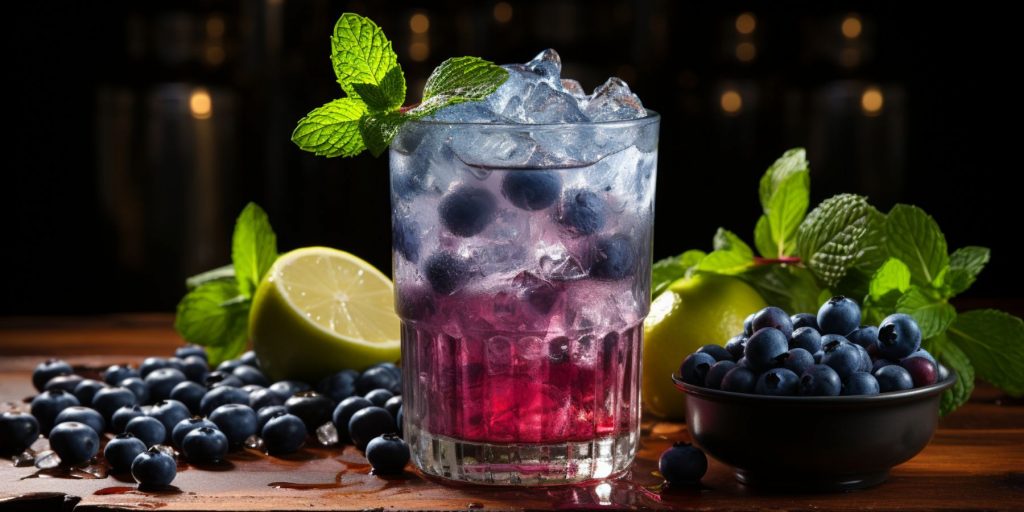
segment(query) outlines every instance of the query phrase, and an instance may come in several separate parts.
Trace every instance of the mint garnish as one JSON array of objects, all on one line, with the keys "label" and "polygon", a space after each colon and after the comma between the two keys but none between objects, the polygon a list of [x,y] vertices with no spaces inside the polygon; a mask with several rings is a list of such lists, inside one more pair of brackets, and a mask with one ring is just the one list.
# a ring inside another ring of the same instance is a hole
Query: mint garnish
[{"label": "mint garnish", "polygon": [[422,101],[417,107],[403,108],[407,88],[404,76],[391,43],[380,28],[370,19],[351,13],[344,13],[336,23],[331,40],[331,60],[338,82],[347,97],[332,101],[312,111],[300,120],[292,135],[292,141],[302,149],[325,157],[354,156],[368,148],[375,157],[384,152],[402,125],[411,120],[429,116],[444,107],[464,102],[482,100],[503,84],[508,76],[507,71],[488,61],[474,57],[463,57],[448,59],[435,69],[426,82]]}]

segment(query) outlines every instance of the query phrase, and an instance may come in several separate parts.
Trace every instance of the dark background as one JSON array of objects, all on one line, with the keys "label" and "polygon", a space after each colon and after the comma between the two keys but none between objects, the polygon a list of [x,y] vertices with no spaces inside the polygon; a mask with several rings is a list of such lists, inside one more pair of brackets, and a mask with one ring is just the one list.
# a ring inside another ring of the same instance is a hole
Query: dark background
[{"label": "dark background", "polygon": [[559,49],[566,76],[578,78],[589,91],[611,75],[623,76],[649,107],[662,113],[655,253],[658,258],[696,247],[707,249],[719,224],[751,241],[758,213],[757,180],[766,167],[788,147],[806,146],[812,167],[812,203],[842,191],[865,194],[884,211],[898,201],[920,205],[940,222],[951,248],[970,244],[991,246],[994,260],[968,294],[977,297],[1018,297],[1021,211],[1017,192],[1020,138],[1020,17],[997,2],[972,2],[953,9],[906,2],[680,2],[663,1],[349,2],[264,0],[239,2],[16,2],[5,6],[5,105],[2,261],[6,282],[0,300],[1,314],[53,314],[172,309],[183,293],[184,277],[228,262],[232,221],[246,202],[254,199],[268,210],[283,250],[306,245],[332,245],[359,254],[381,268],[390,268],[387,158],[324,159],[299,151],[288,139],[295,122],[310,109],[340,95],[328,60],[330,28],[343,11],[371,16],[392,40],[410,84],[409,102],[417,100],[424,79],[437,64],[449,56],[476,55],[498,62],[524,62],[546,46]]}]

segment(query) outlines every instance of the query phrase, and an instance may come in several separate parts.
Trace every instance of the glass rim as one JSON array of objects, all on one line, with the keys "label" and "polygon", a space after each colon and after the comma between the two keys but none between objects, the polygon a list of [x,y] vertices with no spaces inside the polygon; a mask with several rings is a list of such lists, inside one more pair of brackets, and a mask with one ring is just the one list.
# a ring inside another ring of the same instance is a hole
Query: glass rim
[{"label": "glass rim", "polygon": [[539,123],[535,124],[527,123],[490,122],[480,121],[446,121],[430,119],[412,119],[407,124],[414,125],[453,126],[451,127],[466,126],[485,127],[494,129],[527,130],[532,131],[545,130],[575,129],[580,127],[623,128],[642,126],[660,121],[661,115],[652,109],[645,109],[646,113],[644,117],[634,119],[590,122],[554,123]]}]

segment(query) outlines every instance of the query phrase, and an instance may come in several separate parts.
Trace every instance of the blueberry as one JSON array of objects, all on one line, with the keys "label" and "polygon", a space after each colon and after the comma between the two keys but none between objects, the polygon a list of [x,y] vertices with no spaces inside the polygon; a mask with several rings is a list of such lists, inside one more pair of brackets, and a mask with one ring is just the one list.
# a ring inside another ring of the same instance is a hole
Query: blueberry
[{"label": "blueberry", "polygon": [[261,367],[258,359],[258,355],[252,350],[248,350],[238,357],[238,361],[243,365],[251,366],[255,368],[260,369]]},{"label": "blueberry", "polygon": [[720,389],[724,377],[727,372],[736,367],[736,363],[730,360],[725,360],[723,361],[719,361],[712,365],[705,378],[705,382],[704,386],[711,389]]},{"label": "blueberry", "polygon": [[43,433],[48,433],[53,428],[55,419],[60,412],[69,407],[80,405],[75,396],[63,390],[56,389],[49,391],[44,391],[32,399],[30,406],[31,414],[36,418]]},{"label": "blueberry", "polygon": [[812,328],[817,332],[819,328],[815,314],[808,313],[798,313],[791,316],[790,320],[793,326],[794,330],[804,327],[808,327]]},{"label": "blueberry", "polygon": [[586,190],[578,189],[567,192],[561,204],[558,221],[569,229],[573,233],[581,235],[589,235],[600,231],[606,223],[606,205],[604,200],[596,194]]},{"label": "blueberry", "polygon": [[879,327],[879,354],[885,358],[895,360],[901,359],[920,349],[922,335],[917,323],[909,315],[898,313],[886,317]]},{"label": "blueberry", "polygon": [[249,395],[249,405],[255,410],[259,410],[265,407],[275,405],[283,405],[285,400],[279,394],[268,388],[254,390]]},{"label": "blueberry", "polygon": [[185,404],[177,400],[168,399],[155,403],[153,408],[148,411],[147,415],[161,421],[165,428],[166,434],[165,442],[170,440],[174,427],[180,422],[190,417],[191,413]]},{"label": "blueberry", "polygon": [[226,404],[249,404],[249,395],[244,391],[236,387],[230,386],[221,386],[211,390],[204,395],[200,402],[200,413],[208,416],[215,409]]},{"label": "blueberry", "polygon": [[78,384],[84,381],[84,378],[78,375],[58,375],[49,380],[44,386],[44,390],[60,389],[69,393],[73,393]]},{"label": "blueberry", "polygon": [[104,457],[114,472],[121,472],[130,471],[131,465],[136,457],[147,450],[146,444],[129,433],[121,433],[116,436],[107,443],[104,449]]},{"label": "blueberry", "polygon": [[624,234],[618,234],[598,240],[590,250],[591,264],[589,275],[597,279],[610,280],[616,280],[624,278],[633,274],[637,259],[632,240]]},{"label": "blueberry", "polygon": [[823,360],[824,353],[822,350],[818,350],[820,351],[814,353],[813,355],[815,363],[816,364],[821,364],[822,358]]},{"label": "blueberry", "polygon": [[118,386],[130,390],[136,397],[137,404],[145,404],[149,403],[150,394],[148,385],[146,383],[142,378],[136,377],[129,377],[118,383]]},{"label": "blueberry", "polygon": [[464,186],[457,189],[445,196],[439,204],[439,214],[442,224],[452,233],[461,237],[469,237],[477,234],[484,230],[494,219],[496,210],[496,200],[492,193],[484,189]]},{"label": "blueberry", "polygon": [[75,466],[86,463],[98,453],[99,447],[99,436],[93,428],[85,424],[76,422],[65,422],[54,427],[49,436],[50,447],[57,453],[64,465]]},{"label": "blueberry", "polygon": [[150,401],[157,402],[169,398],[171,390],[178,384],[188,380],[183,372],[174,368],[165,368],[151,371],[144,380],[148,388]]},{"label": "blueberry", "polygon": [[745,318],[744,323],[744,330],[742,334],[743,336],[748,337],[754,333],[753,324],[753,319],[756,314],[756,312],[750,314]]},{"label": "blueberry", "polygon": [[389,475],[402,473],[410,458],[410,451],[403,439],[398,435],[387,433],[374,438],[366,446],[366,458],[371,465],[375,474]]},{"label": "blueberry", "polygon": [[228,371],[215,370],[207,373],[202,383],[211,388],[226,386],[239,388],[245,385],[239,378],[234,376]]},{"label": "blueberry", "polygon": [[841,390],[841,380],[839,376],[831,367],[821,364],[816,364],[801,374],[798,390],[799,394],[805,396],[838,396]]},{"label": "blueberry", "polygon": [[670,485],[678,485],[693,484],[699,481],[706,473],[708,466],[707,457],[702,451],[688,443],[678,442],[664,452],[659,459],[659,471]]},{"label": "blueberry", "polygon": [[307,436],[307,430],[302,420],[294,415],[286,413],[269,418],[261,430],[261,436],[268,451],[272,454],[287,454],[297,451],[304,443]]},{"label": "blueberry", "polygon": [[838,374],[841,380],[843,380],[853,373],[867,370],[862,368],[862,355],[857,346],[851,343],[843,337],[839,335],[828,334],[823,337],[823,345],[824,355],[822,359],[822,364],[829,366]]},{"label": "blueberry", "polygon": [[860,356],[860,365],[857,371],[864,372],[870,372],[872,369],[872,359],[870,355],[867,350],[863,347],[859,345],[851,343]]},{"label": "blueberry", "polygon": [[396,215],[392,217],[393,221],[392,228],[392,237],[393,247],[396,253],[412,263],[416,263],[419,257],[421,245],[420,228],[418,224],[412,219]]},{"label": "blueberry", "polygon": [[138,371],[129,365],[111,365],[103,372],[103,380],[109,385],[115,385],[125,379],[131,377],[139,377]]},{"label": "blueberry", "polygon": [[216,368],[216,370],[229,374],[237,367],[245,364],[239,359],[231,359],[221,362]]},{"label": "blueberry", "polygon": [[933,364],[938,365],[938,364],[934,357],[926,350],[920,349],[907,356],[907,358],[914,357],[922,357],[932,362]]},{"label": "blueberry", "polygon": [[93,398],[92,407],[102,414],[105,419],[111,420],[115,412],[122,407],[137,405],[139,403],[134,393],[129,389],[122,387],[109,387],[97,391]]},{"label": "blueberry", "polygon": [[84,424],[95,430],[98,436],[102,436],[106,430],[106,421],[100,413],[90,408],[81,406],[71,406],[64,409],[58,413],[54,420],[54,426],[68,422],[75,422]]},{"label": "blueberry", "polygon": [[129,421],[137,417],[146,416],[146,413],[141,406],[138,405],[122,406],[112,414],[109,421],[110,431],[116,434],[124,432],[126,426]]},{"label": "blueberry", "polygon": [[561,191],[561,179],[555,172],[539,171],[510,171],[505,174],[501,184],[502,195],[511,203],[518,208],[531,211],[542,210],[552,205],[559,196]]},{"label": "blueberry", "polygon": [[741,367],[749,369],[751,369],[751,366],[750,366],[746,357],[742,357],[736,361],[737,367]]},{"label": "blueberry", "polygon": [[402,386],[402,378],[401,371],[394,365],[390,363],[382,363],[366,369],[357,379],[355,383],[356,394],[363,395],[373,390],[380,388],[389,390],[394,394],[400,394]]},{"label": "blueberry", "polygon": [[387,400],[383,407],[396,418],[396,424],[397,422],[398,412],[401,407],[403,403],[403,399],[401,395],[395,395]]},{"label": "blueberry", "polygon": [[940,364],[937,364],[938,372],[937,370],[938,377],[938,381],[944,381],[949,378],[950,373],[948,368],[944,365]]},{"label": "blueberry", "polygon": [[292,380],[288,380],[284,381],[279,381],[272,384],[267,388],[282,397],[282,401],[292,397],[297,393],[309,390],[310,386],[304,382]]},{"label": "blueberry", "polygon": [[713,357],[717,361],[733,360],[732,354],[723,346],[715,344],[710,344],[702,346],[697,352],[700,353],[705,353]]},{"label": "blueberry", "polygon": [[249,385],[256,384],[254,385],[265,386],[271,385],[269,381],[259,369],[248,365],[241,365],[232,370],[232,375],[236,376],[246,384]]},{"label": "blueberry", "polygon": [[197,382],[187,381],[178,384],[171,390],[170,399],[178,401],[185,405],[191,415],[200,413],[200,402],[208,390]]},{"label": "blueberry", "polygon": [[296,394],[285,402],[285,406],[289,413],[298,417],[303,421],[310,435],[314,434],[317,428],[331,420],[331,414],[335,404],[328,398],[314,391],[304,391]]},{"label": "blueberry", "polygon": [[198,357],[206,361],[208,357],[203,347],[196,345],[185,345],[187,346],[180,347],[175,350],[175,357],[185,360],[189,357]]},{"label": "blueberry", "polygon": [[740,393],[753,393],[756,382],[756,376],[753,371],[748,368],[740,366],[738,362],[736,367],[726,372],[721,382],[721,390],[726,391]]},{"label": "blueberry", "polygon": [[796,394],[799,382],[799,378],[795,372],[785,368],[774,368],[767,371],[760,375],[755,386],[755,394],[774,396],[788,396]]},{"label": "blueberry", "polygon": [[875,395],[879,394],[879,384],[877,380],[872,374],[865,372],[857,372],[852,374],[843,381],[842,390],[841,395]]},{"label": "blueberry", "polygon": [[737,360],[743,357],[745,348],[748,338],[744,335],[737,335],[732,338],[726,343],[725,348],[730,354],[733,360]]},{"label": "blueberry", "polygon": [[257,412],[257,431],[260,432],[265,425],[271,418],[286,414],[288,414],[287,408],[282,405],[271,405],[260,408]]},{"label": "blueberry", "polygon": [[817,314],[817,322],[820,327],[819,331],[823,334],[836,334],[845,336],[859,327],[861,320],[861,310],[855,301],[842,296],[835,296],[822,305]]},{"label": "blueberry", "polygon": [[683,361],[679,369],[679,374],[683,382],[697,386],[705,386],[706,377],[711,367],[717,362],[711,355],[704,353],[696,352],[688,355]]},{"label": "blueberry", "polygon": [[130,468],[132,476],[142,487],[158,488],[169,485],[174,479],[176,475],[176,462],[173,457],[156,449],[152,448],[138,455],[132,463]]},{"label": "blueberry", "polygon": [[359,396],[352,396],[339,403],[335,408],[332,415],[332,420],[341,439],[349,439],[349,434],[348,425],[350,420],[357,411],[374,406],[369,400]]},{"label": "blueberry", "polygon": [[770,327],[780,330],[787,340],[792,336],[794,328],[788,314],[779,307],[769,306],[757,312],[752,319],[752,327],[755,332],[764,328]]},{"label": "blueberry", "polygon": [[471,268],[468,261],[450,253],[440,252],[431,255],[424,264],[424,273],[433,290],[441,295],[450,295],[462,287],[469,280]]},{"label": "blueberry", "polygon": [[247,384],[239,388],[244,391],[250,396],[250,400],[253,393],[254,393],[268,389],[264,387],[256,384]]},{"label": "blueberry", "polygon": [[171,431],[171,440],[174,446],[181,448],[185,436],[192,431],[204,427],[218,429],[217,425],[208,419],[199,417],[184,418],[174,426]]},{"label": "blueberry", "polygon": [[336,402],[340,402],[356,393],[356,382],[359,377],[359,373],[353,370],[344,370],[333,374],[321,380],[317,387],[318,392]]},{"label": "blueberry", "polygon": [[242,445],[248,437],[257,432],[257,415],[248,405],[236,404],[225,404],[214,410],[209,416],[209,420],[216,424],[220,431],[224,433],[228,440],[230,446],[236,447]]},{"label": "blueberry", "polygon": [[910,373],[904,367],[897,365],[888,365],[880,368],[873,373],[878,382],[880,391],[882,393],[886,392],[913,389],[914,385],[913,379]]},{"label": "blueberry", "polygon": [[20,454],[30,447],[38,438],[40,433],[40,426],[38,420],[29,413],[9,411],[0,413],[0,455],[5,457]]},{"label": "blueberry", "polygon": [[148,357],[139,365],[139,377],[143,379],[150,373],[156,370],[171,367],[171,363],[167,359],[158,357]]},{"label": "blueberry", "polygon": [[188,432],[182,439],[181,446],[182,451],[190,462],[197,463],[213,463],[223,460],[227,453],[229,444],[228,439],[224,433],[214,427],[204,426]]},{"label": "blueberry", "polygon": [[869,349],[873,346],[877,346],[878,342],[878,328],[874,326],[865,326],[851,332],[846,338],[851,342],[864,348]]},{"label": "blueberry", "polygon": [[801,375],[816,363],[812,354],[808,351],[802,348],[791,348],[788,352],[784,360],[783,367],[793,372],[797,375]]},{"label": "blueberry", "polygon": [[816,353],[822,349],[822,344],[821,337],[817,330],[811,327],[801,327],[794,330],[789,341],[789,349],[800,348],[812,354]]},{"label": "blueberry", "polygon": [[48,359],[35,367],[32,376],[32,382],[37,391],[43,391],[46,384],[51,379],[60,375],[68,375],[73,374],[73,368],[66,362],[59,359]]},{"label": "blueberry", "polygon": [[206,359],[196,356],[187,356],[183,361],[183,367],[182,371],[188,380],[197,383],[204,383],[209,372],[208,364]]},{"label": "blueberry", "polygon": [[379,435],[396,432],[395,420],[385,408],[371,406],[362,409],[353,414],[349,421],[347,430],[353,443],[359,450],[364,451],[371,440]]},{"label": "blueberry", "polygon": [[762,371],[777,365],[788,350],[788,340],[784,333],[777,329],[770,327],[757,329],[748,340],[745,347],[744,355],[752,369]]},{"label": "blueberry", "polygon": [[364,397],[374,405],[383,408],[387,401],[395,395],[386,389],[375,389],[366,394]]},{"label": "blueberry", "polygon": [[73,391],[73,393],[79,401],[80,404],[88,407],[92,405],[92,400],[98,390],[108,387],[104,382],[92,379],[84,379],[77,385]]},{"label": "blueberry", "polygon": [[907,357],[900,361],[900,366],[906,370],[911,375],[914,387],[921,387],[931,385],[937,381],[938,373],[935,363],[924,357]]},{"label": "blueberry", "polygon": [[871,372],[872,374],[880,368],[890,365],[898,365],[898,362],[893,361],[881,358],[879,358],[874,360],[872,365]]},{"label": "blueberry", "polygon": [[125,432],[130,433],[145,443],[148,447],[163,443],[167,436],[167,431],[162,422],[155,418],[144,416],[131,419],[125,426]]},{"label": "blueberry", "polygon": [[404,429],[403,421],[404,417],[404,404],[398,408],[397,413],[395,417],[396,419],[396,423],[399,435],[404,435],[403,431]]}]

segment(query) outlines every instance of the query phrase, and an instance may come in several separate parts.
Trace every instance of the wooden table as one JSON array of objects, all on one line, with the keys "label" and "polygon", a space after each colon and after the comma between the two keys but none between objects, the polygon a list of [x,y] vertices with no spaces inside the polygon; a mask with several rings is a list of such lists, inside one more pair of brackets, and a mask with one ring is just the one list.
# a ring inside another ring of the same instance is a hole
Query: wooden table
[{"label": "wooden table", "polygon": [[[639,456],[630,473],[619,480],[585,486],[538,489],[504,489],[444,486],[409,469],[404,477],[386,480],[370,475],[364,457],[353,448],[308,448],[288,459],[271,458],[251,451],[236,452],[225,467],[198,469],[183,465],[170,492],[141,493],[125,478],[112,475],[101,479],[70,478],[38,473],[34,467],[14,467],[9,461],[0,463],[0,510],[46,511],[51,510],[217,510],[446,509],[593,509],[597,508],[733,510],[738,509],[828,509],[832,510],[909,509],[1024,509],[1024,401],[1007,398],[990,386],[980,385],[970,403],[943,421],[932,443],[916,458],[894,469],[888,481],[873,489],[837,494],[773,494],[751,490],[734,481],[729,468],[713,460],[699,489],[662,489],[655,472],[658,455],[673,441],[690,439],[684,424],[646,420]],[[171,318],[165,315],[136,315],[81,319],[0,319],[0,400],[24,407],[23,399],[32,395],[30,371],[44,356],[59,356],[78,366],[97,368],[114,363],[137,362],[146,355],[169,355],[180,341],[170,328]]]}]

